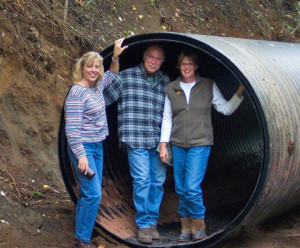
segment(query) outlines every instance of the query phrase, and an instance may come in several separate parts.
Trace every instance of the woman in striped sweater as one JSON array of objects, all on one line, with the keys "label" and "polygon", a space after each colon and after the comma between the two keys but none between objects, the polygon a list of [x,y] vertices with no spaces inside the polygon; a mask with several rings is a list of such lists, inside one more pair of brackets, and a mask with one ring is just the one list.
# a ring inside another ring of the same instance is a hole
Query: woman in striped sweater
[{"label": "woman in striped sweater", "polygon": [[104,73],[103,62],[103,58],[96,52],[87,52],[77,61],[73,75],[74,82],[66,98],[64,107],[65,113],[66,133],[68,144],[68,153],[73,165],[80,188],[80,194],[77,203],[75,225],[75,238],[74,247],[95,247],[90,242],[92,232],[101,198],[101,191],[103,164],[103,153],[102,142],[108,135],[107,121],[103,93],[104,88],[113,82],[119,70],[119,56],[128,46],[121,47],[124,38],[115,40],[112,61],[109,70]]}]

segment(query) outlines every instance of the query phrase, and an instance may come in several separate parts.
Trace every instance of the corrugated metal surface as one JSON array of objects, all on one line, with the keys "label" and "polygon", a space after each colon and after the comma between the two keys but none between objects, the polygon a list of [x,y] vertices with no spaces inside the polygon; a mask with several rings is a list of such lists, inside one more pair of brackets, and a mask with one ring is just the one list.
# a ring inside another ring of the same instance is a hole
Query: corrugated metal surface
[{"label": "corrugated metal surface", "polygon": [[[205,36],[201,36],[200,40],[219,51],[223,55],[236,67],[232,70],[234,74],[238,70],[242,73],[246,80],[242,80],[245,86],[249,86],[253,89],[254,93],[250,92],[256,107],[262,109],[262,113],[258,112],[259,118],[266,127],[264,131],[270,141],[266,139],[263,145],[265,159],[263,162],[266,172],[264,184],[257,197],[257,201],[248,216],[248,219],[252,221],[258,221],[269,217],[295,205],[299,204],[300,200],[300,166],[299,146],[300,94],[300,44],[284,43],[280,42],[248,40]],[[291,148],[289,153],[289,144],[293,144],[294,148]],[[191,36],[197,39],[198,36]]]},{"label": "corrugated metal surface", "polygon": [[[300,157],[299,153],[300,63],[300,44],[197,35],[188,35],[173,33],[152,33],[131,37],[125,40],[129,47],[120,58],[121,70],[140,63],[143,50],[150,42],[157,42],[166,48],[166,60],[162,68],[175,80],[178,73],[175,68],[177,56],[182,49],[191,49],[200,56],[199,73],[214,79],[226,98],[230,98],[240,83],[246,87],[243,103],[231,117],[225,117],[214,111],[212,113],[215,141],[205,179],[202,185],[204,200],[207,210],[206,217],[207,231],[210,236],[207,240],[196,243],[190,242],[179,246],[188,246],[207,247],[218,242],[240,224],[256,223],[286,210],[300,203]],[[136,229],[134,221],[134,207],[132,201],[131,179],[125,151],[119,149],[117,136],[116,105],[112,105],[107,109],[110,134],[104,145],[105,153],[105,160],[103,184],[103,194],[97,224],[114,237],[132,246],[144,247],[136,241]],[[173,182],[172,169],[168,168],[164,199],[162,203],[158,228],[162,235],[162,241],[154,243],[154,247],[177,247],[176,238],[180,231],[179,221],[177,213],[177,201]],[[62,117],[59,138],[59,156],[63,178],[72,198],[76,203],[77,193],[77,184],[71,169],[65,148],[64,122]],[[109,47],[102,52],[106,69],[111,61],[112,47]]]}]

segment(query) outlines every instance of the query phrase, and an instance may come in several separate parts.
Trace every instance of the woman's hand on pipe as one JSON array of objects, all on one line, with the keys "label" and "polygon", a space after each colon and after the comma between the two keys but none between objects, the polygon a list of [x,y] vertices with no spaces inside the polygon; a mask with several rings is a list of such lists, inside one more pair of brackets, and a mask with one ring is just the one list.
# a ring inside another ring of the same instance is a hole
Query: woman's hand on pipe
[{"label": "woman's hand on pipe", "polygon": [[121,55],[124,50],[128,48],[128,46],[127,45],[122,47],[122,44],[125,38],[121,38],[119,39],[114,41],[114,45],[113,58],[116,62],[117,61],[119,56]]},{"label": "woman's hand on pipe", "polygon": [[236,95],[240,98],[242,98],[243,93],[245,89],[243,85],[241,84],[240,84],[236,92]]}]

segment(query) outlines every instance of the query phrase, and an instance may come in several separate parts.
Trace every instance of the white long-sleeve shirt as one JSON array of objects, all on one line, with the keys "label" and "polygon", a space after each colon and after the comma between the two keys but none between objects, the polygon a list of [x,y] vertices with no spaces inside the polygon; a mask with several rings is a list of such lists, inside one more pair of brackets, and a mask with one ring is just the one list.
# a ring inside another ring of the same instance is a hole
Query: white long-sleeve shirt
[{"label": "white long-sleeve shirt", "polygon": [[[220,90],[217,86],[215,82],[213,84],[213,97],[212,102],[211,102],[216,110],[217,111],[225,115],[230,115],[238,108],[241,103],[244,97],[240,98],[235,94],[234,94],[232,98],[228,101],[224,98]],[[171,103],[167,95],[166,94],[165,101],[163,117],[161,132],[161,137],[160,142],[169,142],[171,135],[173,121],[172,123],[172,114]],[[192,88],[195,84],[195,82],[190,83],[186,83],[180,82],[180,85],[184,92],[186,97],[187,103],[189,103],[191,90]]]}]

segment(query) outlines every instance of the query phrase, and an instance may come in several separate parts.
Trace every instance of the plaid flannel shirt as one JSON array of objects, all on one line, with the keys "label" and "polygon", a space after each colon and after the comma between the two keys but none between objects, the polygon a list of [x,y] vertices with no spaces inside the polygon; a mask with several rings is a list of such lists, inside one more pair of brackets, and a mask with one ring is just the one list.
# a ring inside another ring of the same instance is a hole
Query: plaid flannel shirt
[{"label": "plaid flannel shirt", "polygon": [[118,133],[120,141],[134,148],[140,148],[147,149],[156,148],[159,143],[166,90],[166,86],[170,81],[169,77],[161,71],[158,71],[158,78],[153,88],[146,78],[146,72],[142,64],[138,66],[132,67],[120,72],[116,79],[116,81],[104,90],[104,94],[106,105],[108,105],[118,100]]}]

